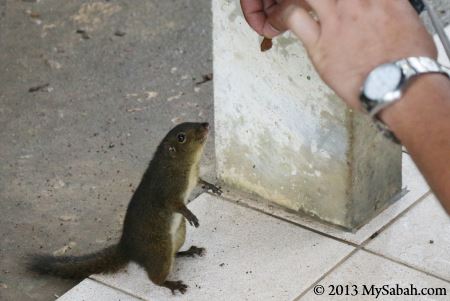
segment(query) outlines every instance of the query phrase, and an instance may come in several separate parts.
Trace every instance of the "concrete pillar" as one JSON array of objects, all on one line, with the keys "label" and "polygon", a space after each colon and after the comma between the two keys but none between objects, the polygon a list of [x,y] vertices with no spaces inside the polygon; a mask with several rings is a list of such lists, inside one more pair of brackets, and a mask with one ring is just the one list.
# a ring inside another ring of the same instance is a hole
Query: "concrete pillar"
[{"label": "concrete pillar", "polygon": [[261,54],[259,47],[261,40],[246,24],[241,12],[238,0],[213,1],[213,33],[216,152],[218,176],[224,184],[254,194],[290,209],[312,215],[324,221],[350,229],[354,229],[364,224],[389,204],[395,195],[401,191],[401,148],[384,139],[365,116],[347,109],[332,91],[323,84],[311,65],[303,48],[293,36],[287,34],[274,40],[274,47],[269,51]]}]

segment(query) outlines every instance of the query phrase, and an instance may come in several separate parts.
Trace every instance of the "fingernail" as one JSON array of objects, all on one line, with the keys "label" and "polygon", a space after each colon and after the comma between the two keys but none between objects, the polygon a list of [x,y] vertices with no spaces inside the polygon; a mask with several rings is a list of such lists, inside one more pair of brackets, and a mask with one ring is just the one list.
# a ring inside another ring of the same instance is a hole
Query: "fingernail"
[{"label": "fingernail", "polygon": [[282,32],[281,31],[275,28],[272,24],[268,23],[269,28],[278,34]]}]

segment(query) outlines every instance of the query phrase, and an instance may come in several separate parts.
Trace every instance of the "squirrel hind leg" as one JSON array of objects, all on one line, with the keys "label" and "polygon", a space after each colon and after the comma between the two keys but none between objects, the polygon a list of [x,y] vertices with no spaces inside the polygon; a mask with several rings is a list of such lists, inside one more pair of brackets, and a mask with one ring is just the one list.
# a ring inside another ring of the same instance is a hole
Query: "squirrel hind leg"
[{"label": "squirrel hind leg", "polygon": [[188,250],[184,251],[181,251],[176,253],[176,257],[193,257],[197,256],[202,257],[206,254],[206,249],[201,247],[193,246],[191,246]]},{"label": "squirrel hind leg", "polygon": [[168,260],[161,259],[159,263],[155,260],[151,262],[144,264],[144,269],[145,269],[150,280],[155,284],[161,286],[166,280],[171,270],[173,260],[168,261]]},{"label": "squirrel hind leg", "polygon": [[150,280],[155,284],[159,286],[165,287],[171,290],[172,294],[175,294],[177,290],[183,295],[187,290],[187,286],[181,281],[174,281],[166,280],[169,274],[171,269],[171,263],[169,267],[166,263],[156,266],[146,266],[144,267]]},{"label": "squirrel hind leg", "polygon": [[175,296],[175,292],[178,291],[182,294],[184,294],[187,290],[188,286],[181,281],[168,281],[166,280],[161,286],[168,287]]},{"label": "squirrel hind leg", "polygon": [[156,250],[151,251],[151,257],[147,258],[145,261],[140,263],[145,269],[150,280],[156,285],[164,287],[169,288],[174,295],[176,291],[178,291],[183,294],[187,291],[187,286],[181,281],[171,281],[167,280],[168,276],[172,269],[174,258],[171,252],[155,252]]}]

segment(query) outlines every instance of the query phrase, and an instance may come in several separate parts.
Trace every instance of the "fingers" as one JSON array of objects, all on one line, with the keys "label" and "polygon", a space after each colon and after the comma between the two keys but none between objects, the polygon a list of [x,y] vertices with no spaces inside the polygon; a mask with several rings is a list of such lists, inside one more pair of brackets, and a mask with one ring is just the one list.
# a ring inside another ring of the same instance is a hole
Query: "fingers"
[{"label": "fingers", "polygon": [[319,24],[315,21],[311,15],[303,9],[299,8],[295,8],[294,10],[287,19],[286,22],[287,25],[296,36],[302,41],[306,48],[310,48],[319,38],[320,32],[320,28]]},{"label": "fingers", "polygon": [[267,11],[271,10],[275,7],[277,3],[273,0],[265,0],[261,1],[249,0],[241,0],[241,7],[245,18],[250,27],[254,30],[259,34],[269,38],[279,35],[281,32],[273,28],[267,21]]},{"label": "fingers", "polygon": [[314,12],[316,13],[320,20],[326,20],[330,18],[335,15],[337,10],[336,8],[337,4],[337,0],[305,0],[311,7]]},{"label": "fingers", "polygon": [[273,38],[281,34],[284,31],[280,31],[274,28],[267,20],[267,17],[264,24],[264,25],[262,29],[261,35],[265,36],[264,37],[272,39]]},{"label": "fingers", "polygon": [[249,0],[241,0],[241,7],[245,18],[247,22],[258,34],[262,34],[263,27],[266,19],[266,16],[264,10],[263,2],[259,1]]},{"label": "fingers", "polygon": [[245,19],[254,30],[259,34],[268,38],[272,38],[289,29],[293,31],[302,41],[306,47],[313,44],[318,39],[320,32],[320,27],[316,20],[309,14],[310,9],[314,10],[320,19],[327,19],[335,12],[337,0],[285,0],[281,2],[278,0],[263,0],[259,1],[251,0],[240,0]]},{"label": "fingers", "polygon": [[281,31],[290,30],[302,41],[304,45],[308,48],[318,40],[320,32],[320,26],[314,19],[306,9],[298,5],[298,1],[283,1],[270,15],[267,22],[273,25],[273,27]]},{"label": "fingers", "polygon": [[271,8],[277,4],[278,3],[274,0],[263,0],[263,7],[265,12],[267,13]]}]

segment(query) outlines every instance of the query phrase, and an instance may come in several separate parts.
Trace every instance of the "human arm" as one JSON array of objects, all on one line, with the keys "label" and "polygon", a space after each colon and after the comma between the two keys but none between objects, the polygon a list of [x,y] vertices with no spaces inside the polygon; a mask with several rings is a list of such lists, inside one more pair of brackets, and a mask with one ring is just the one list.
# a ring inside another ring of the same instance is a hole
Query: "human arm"
[{"label": "human arm", "polygon": [[439,74],[421,75],[409,88],[402,99],[381,112],[380,118],[388,125],[402,142],[434,192],[450,215],[450,80],[444,76]]}]

